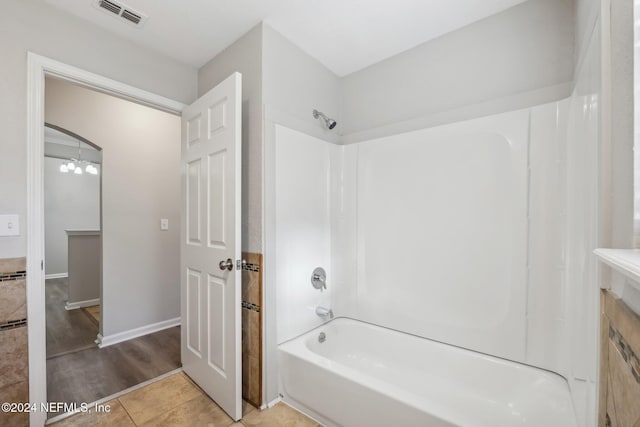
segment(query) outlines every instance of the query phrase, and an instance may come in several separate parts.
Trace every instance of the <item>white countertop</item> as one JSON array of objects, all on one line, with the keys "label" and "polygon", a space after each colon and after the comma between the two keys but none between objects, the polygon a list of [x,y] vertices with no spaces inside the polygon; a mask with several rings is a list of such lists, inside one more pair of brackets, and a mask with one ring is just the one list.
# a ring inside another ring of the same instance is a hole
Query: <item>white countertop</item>
[{"label": "white countertop", "polygon": [[603,262],[619,272],[628,278],[632,280],[631,285],[640,290],[640,250],[634,249],[617,249],[599,248],[594,251],[595,255]]}]

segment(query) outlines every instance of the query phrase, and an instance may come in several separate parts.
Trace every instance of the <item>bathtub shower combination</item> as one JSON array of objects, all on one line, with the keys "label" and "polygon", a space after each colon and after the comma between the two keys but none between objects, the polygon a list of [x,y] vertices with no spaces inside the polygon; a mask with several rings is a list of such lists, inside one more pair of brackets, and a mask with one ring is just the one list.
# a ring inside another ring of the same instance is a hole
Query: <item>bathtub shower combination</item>
[{"label": "bathtub shower combination", "polygon": [[581,291],[568,283],[564,259],[576,256],[567,240],[566,197],[572,197],[566,173],[573,166],[566,154],[579,143],[582,148],[592,145],[597,113],[591,98],[577,96],[556,103],[339,146],[276,124],[273,165],[266,167],[273,175],[273,184],[266,192],[273,195],[272,215],[275,256],[271,259],[276,288],[279,393],[284,401],[329,426],[583,426],[575,408],[581,404],[579,384],[592,384],[596,377],[584,360],[593,344],[587,334],[580,334],[571,319],[585,319],[581,311],[593,308],[572,293]]}]

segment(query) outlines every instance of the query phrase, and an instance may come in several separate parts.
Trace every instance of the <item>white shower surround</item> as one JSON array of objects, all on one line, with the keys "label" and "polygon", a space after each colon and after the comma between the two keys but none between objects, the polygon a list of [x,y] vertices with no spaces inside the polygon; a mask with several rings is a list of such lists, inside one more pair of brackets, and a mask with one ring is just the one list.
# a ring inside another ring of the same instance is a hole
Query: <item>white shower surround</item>
[{"label": "white shower surround", "polygon": [[[592,361],[580,364],[578,355],[590,354],[592,343],[580,341],[580,319],[591,319],[590,309],[576,304],[585,292],[567,273],[567,240],[573,238],[567,227],[567,211],[581,210],[584,203],[567,204],[567,180],[566,157],[580,124],[568,119],[582,107],[567,100],[530,108],[344,146],[335,145],[276,124],[275,129],[275,188],[276,210],[275,245],[279,248],[273,261],[277,300],[277,339],[280,344],[323,324],[313,311],[316,305],[331,306],[337,316],[344,316],[557,372],[571,381],[574,401],[593,398]],[[328,273],[328,292],[322,294],[312,288],[309,279],[312,268],[325,262]],[[588,392],[578,388],[578,379],[588,378]],[[296,244],[291,246],[284,236],[294,236]],[[311,229],[316,233],[313,239],[303,238]],[[297,212],[283,220],[279,214]],[[591,135],[592,127],[580,131]],[[582,415],[579,425],[587,425]],[[314,210],[310,200],[318,202]],[[585,412],[581,403],[577,412]]]},{"label": "white shower surround", "polygon": [[[561,158],[564,138],[561,121],[566,119],[566,101],[402,134],[342,147],[281,126],[276,126],[275,163],[275,274],[278,314],[278,340],[279,344],[323,323],[313,312],[317,305],[330,306],[338,316],[343,315],[478,351],[563,372],[563,358],[557,355],[565,330],[558,322],[565,317],[564,284],[556,256],[562,252],[562,182]],[[328,270],[328,290],[322,293],[312,288],[309,279],[312,270],[319,265]],[[555,230],[550,236],[544,230]]]},{"label": "white shower surround", "polygon": [[[275,273],[276,286],[277,328],[278,344],[317,326],[319,318],[315,314],[315,307],[319,305],[330,307],[332,295],[336,288],[331,260],[332,246],[331,184],[336,172],[341,147],[277,125],[276,132],[275,163],[275,184],[276,188],[275,207],[275,258],[278,264]],[[313,271],[317,266],[326,269],[328,279],[326,292],[313,288],[310,279]]]},{"label": "white shower surround", "polygon": [[353,317],[372,323],[518,361],[525,360],[527,267],[527,164],[529,111],[509,113],[387,137],[346,147],[347,150],[357,150],[356,179],[356,204],[350,207],[356,214],[357,275]]}]

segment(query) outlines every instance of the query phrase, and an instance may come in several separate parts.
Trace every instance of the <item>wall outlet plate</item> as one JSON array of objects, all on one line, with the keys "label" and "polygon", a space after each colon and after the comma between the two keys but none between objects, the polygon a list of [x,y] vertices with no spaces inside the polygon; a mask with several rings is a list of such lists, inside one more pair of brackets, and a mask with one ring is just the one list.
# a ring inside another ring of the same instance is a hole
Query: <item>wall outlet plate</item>
[{"label": "wall outlet plate", "polygon": [[0,237],[19,236],[20,234],[19,219],[19,215],[0,215]]},{"label": "wall outlet plate", "polygon": [[165,231],[169,229],[169,220],[167,219],[161,219],[160,222],[160,229],[163,231]]}]

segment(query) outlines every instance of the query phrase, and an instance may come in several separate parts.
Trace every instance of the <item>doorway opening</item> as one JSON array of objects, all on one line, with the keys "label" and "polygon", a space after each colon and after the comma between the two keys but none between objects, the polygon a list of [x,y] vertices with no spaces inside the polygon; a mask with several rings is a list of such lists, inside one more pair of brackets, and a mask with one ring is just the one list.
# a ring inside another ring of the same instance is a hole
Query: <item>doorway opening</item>
[{"label": "doorway opening", "polygon": [[101,248],[100,234],[101,206],[101,167],[102,157],[101,148],[65,129],[45,123],[44,180],[45,218],[45,269],[47,360],[94,347],[100,324]]},{"label": "doorway opening", "polygon": [[[45,146],[44,159],[45,275],[47,347],[47,400],[51,402],[77,403],[96,401],[181,367],[180,352],[179,304],[180,120],[178,116],[59,79],[45,77]],[[49,412],[51,418],[59,412]]]},{"label": "doorway opening", "polygon": [[93,402],[180,368],[179,289],[180,145],[180,117],[59,79],[45,77],[45,137],[44,180],[45,198],[45,283],[47,322],[47,401],[71,403]]},{"label": "doorway opening", "polygon": [[[159,311],[155,301],[146,301],[135,293],[140,286],[129,286],[128,292],[115,293],[135,302],[133,309],[128,310],[129,317],[120,315],[126,307],[120,307],[110,315],[109,304],[117,307],[118,301],[109,301],[109,295],[100,295],[102,310],[99,328],[100,347],[93,347],[47,360],[45,251],[45,123],[79,135],[104,149],[102,153],[113,151],[83,127],[89,123],[77,114],[69,114],[68,119],[75,119],[75,125],[70,125],[59,117],[53,119],[46,113],[52,98],[45,95],[45,83],[53,87],[52,81],[112,99],[111,108],[94,109],[96,121],[101,121],[106,129],[119,130],[125,127],[140,129],[152,128],[148,133],[156,145],[150,148],[145,146],[146,157],[132,149],[121,163],[110,157],[103,157],[111,180],[123,177],[122,168],[129,167],[128,158],[154,163],[163,140],[153,137],[165,133],[176,153],[168,155],[175,161],[176,169],[161,171],[175,180],[175,192],[179,193],[180,113],[184,105],[148,92],[30,53],[28,57],[28,87],[27,226],[30,231],[27,238],[27,291],[29,366],[29,398],[31,402],[63,401],[90,402],[98,399],[87,394],[79,399],[52,399],[52,392],[76,389],[83,382],[88,386],[92,381],[100,394],[113,394],[106,388],[118,386],[121,391],[129,386],[113,373],[119,367],[131,368],[131,360],[139,360],[138,372],[127,371],[122,375],[135,385],[159,374],[149,371],[144,349],[153,354],[152,347],[161,348],[172,343],[171,338],[164,336],[154,336],[154,332],[165,333],[175,337],[173,341],[177,351],[160,363],[162,372],[170,372],[179,366],[179,319],[179,279],[174,277],[177,306],[175,316],[164,322],[155,322],[136,328],[136,321],[145,323],[140,314]],[[101,364],[108,372],[105,376],[113,380],[93,380],[85,373],[95,371],[91,367],[83,372],[76,364],[70,363],[65,366],[48,367],[51,361],[62,362],[67,358],[95,360],[95,366]],[[130,113],[135,107],[173,117],[175,124],[173,134],[162,126],[153,126],[155,121],[145,119],[144,114]],[[125,102],[133,106],[117,126],[110,119],[125,110],[113,106],[117,102]],[[54,414],[37,411],[30,414],[30,424],[41,425]],[[137,193],[135,197],[150,206],[172,205],[155,200],[146,193]],[[124,232],[135,242],[120,251],[125,257],[136,241],[150,241],[137,234]],[[137,171],[142,180],[154,181],[156,177],[149,176],[143,167],[127,169]],[[179,235],[179,215],[169,219],[175,235]],[[156,256],[163,246],[152,240],[153,250],[141,252]],[[73,385],[54,384],[59,378],[74,379]],[[133,215],[125,215],[136,228],[143,228]],[[93,109],[86,102],[80,110],[84,114]],[[103,211],[105,207],[104,175],[100,169],[103,188]],[[118,135],[114,140],[124,144],[131,143]],[[153,231],[160,229],[159,219],[153,221]],[[130,329],[118,322],[129,320]],[[101,361],[93,357],[99,352],[104,356]],[[122,231],[124,227],[114,227],[111,222],[111,230]],[[141,343],[135,338],[143,335],[146,342]],[[109,212],[103,212],[101,223],[108,217]],[[128,256],[138,260],[144,265],[144,259]],[[62,159],[58,159],[57,168],[61,167]],[[121,206],[132,206],[127,200]],[[155,277],[151,276],[149,280],[156,284]],[[176,204],[179,213],[179,200]]]},{"label": "doorway opening", "polygon": [[[27,217],[27,277],[29,369],[29,401],[34,402],[69,401],[52,397],[52,389],[79,389],[91,384],[99,396],[83,395],[74,402],[91,402],[118,392],[104,390],[114,384],[126,389],[123,380],[138,383],[163,374],[150,372],[150,359],[161,354],[172,342],[176,342],[177,355],[154,365],[166,371],[173,362],[179,367],[189,343],[180,324],[189,324],[185,319],[205,317],[205,309],[190,310],[182,292],[187,288],[181,264],[181,235],[192,237],[184,228],[190,205],[181,199],[185,187],[191,188],[181,171],[185,169],[181,153],[181,141],[194,148],[199,137],[204,141],[217,141],[225,146],[204,156],[202,183],[196,178],[197,187],[210,194],[210,199],[221,198],[214,206],[226,206],[231,210],[221,217],[216,215],[198,215],[199,242],[219,249],[226,245],[229,253],[220,254],[226,269],[214,270],[201,285],[210,298],[201,300],[212,306],[215,302],[216,276],[230,282],[225,307],[226,317],[216,324],[216,334],[211,327],[196,329],[203,340],[197,342],[204,358],[228,379],[221,396],[212,396],[233,419],[241,418],[240,285],[240,239],[241,79],[237,72],[189,107],[205,109],[203,115],[186,120],[179,115],[187,106],[139,89],[28,52]],[[49,368],[46,355],[44,212],[44,127],[45,122],[81,135],[102,148],[102,207],[100,237],[102,245],[100,330],[97,347],[75,352],[72,356],[94,352],[84,359],[93,359],[96,354],[104,355],[101,365],[108,370],[92,380],[93,367],[83,371],[72,365]],[[107,104],[98,109],[95,102],[77,102],[67,93],[59,97],[65,108],[52,108],[49,90],[63,87],[108,99]],[[64,386],[47,381],[53,372],[73,379],[73,384]],[[41,426],[53,414],[31,412],[30,423]],[[171,125],[163,126],[163,121],[144,116],[146,111],[174,118]],[[200,386],[208,378],[196,372],[190,376]],[[123,128],[137,133],[134,138],[125,138]],[[220,342],[226,350],[222,358],[217,357]],[[117,368],[130,369],[122,376],[115,375]],[[218,224],[227,224],[222,235],[218,236]],[[92,133],[91,128],[98,125],[101,131]],[[170,337],[156,335],[173,333]]]}]

